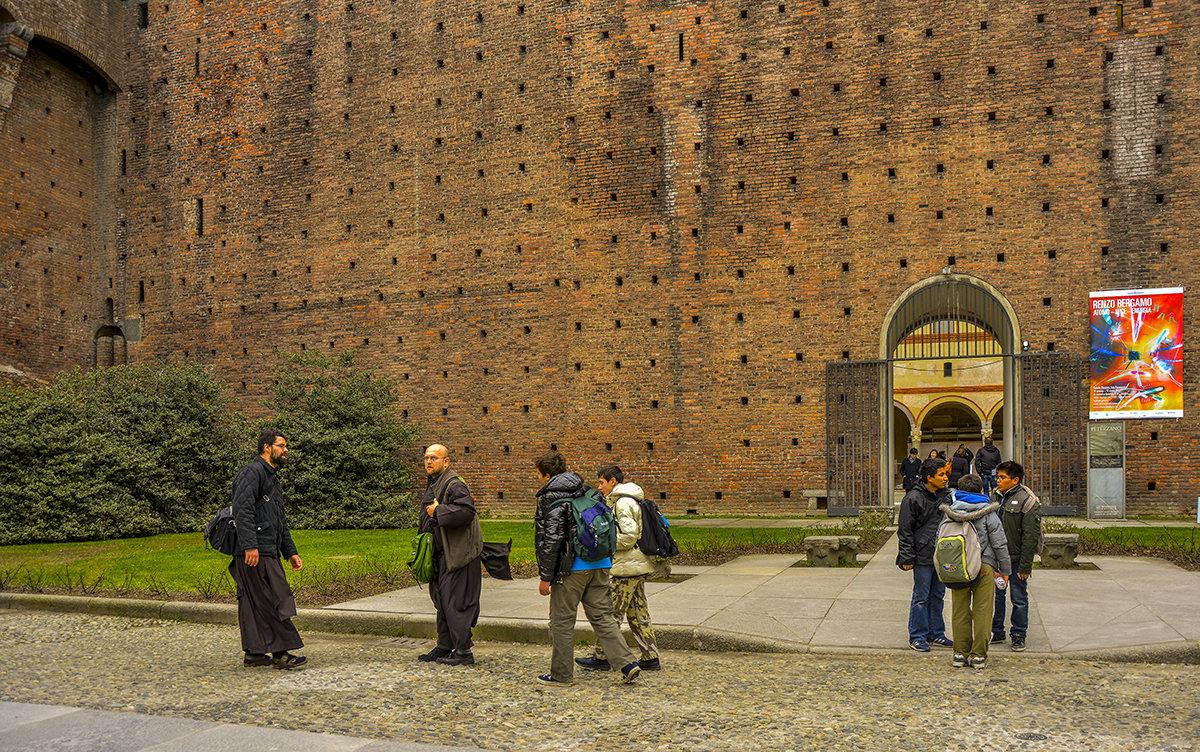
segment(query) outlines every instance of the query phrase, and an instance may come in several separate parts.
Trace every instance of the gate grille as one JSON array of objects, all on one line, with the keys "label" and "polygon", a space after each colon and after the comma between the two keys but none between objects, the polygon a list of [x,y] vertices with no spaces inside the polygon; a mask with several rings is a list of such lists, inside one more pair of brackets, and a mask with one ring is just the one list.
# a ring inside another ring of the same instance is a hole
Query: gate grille
[{"label": "gate grille", "polygon": [[883,428],[880,423],[881,407],[881,392],[886,361],[866,361],[862,362],[831,362],[826,364],[827,490],[829,516],[857,515],[859,508],[883,506],[891,501],[880,497],[880,462],[883,445]]},{"label": "gate grille", "polygon": [[1083,460],[1086,439],[1083,422],[1084,369],[1081,358],[1076,353],[1046,353],[1017,355],[1020,376],[1023,465],[1025,469],[1024,483],[1040,496],[1043,514],[1074,516],[1082,512],[1085,495]]}]

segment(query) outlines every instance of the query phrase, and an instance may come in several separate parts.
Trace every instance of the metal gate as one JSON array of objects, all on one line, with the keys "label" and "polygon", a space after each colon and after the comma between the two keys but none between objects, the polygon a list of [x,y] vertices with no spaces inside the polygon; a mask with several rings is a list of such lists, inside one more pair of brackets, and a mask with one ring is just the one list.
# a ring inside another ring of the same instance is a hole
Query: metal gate
[{"label": "metal gate", "polygon": [[857,515],[859,508],[885,506],[891,501],[880,497],[881,462],[886,445],[886,422],[882,421],[886,360],[857,362],[830,362],[826,364],[827,490],[827,513],[831,516]]},{"label": "metal gate", "polygon": [[1021,400],[1021,445],[1025,475],[1024,482],[1040,496],[1043,514],[1071,516],[1083,514],[1086,496],[1084,462],[1086,442],[1083,399],[1086,374],[1082,359],[1076,354],[1047,352],[1017,355]]}]

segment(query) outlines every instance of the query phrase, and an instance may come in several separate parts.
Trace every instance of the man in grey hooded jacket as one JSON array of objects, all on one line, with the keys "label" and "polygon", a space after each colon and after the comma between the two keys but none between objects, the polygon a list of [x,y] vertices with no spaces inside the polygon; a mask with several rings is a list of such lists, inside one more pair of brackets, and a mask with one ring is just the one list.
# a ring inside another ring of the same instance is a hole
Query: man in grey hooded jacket
[{"label": "man in grey hooded jacket", "polygon": [[1004,530],[996,511],[1001,507],[982,494],[982,482],[978,475],[971,473],[961,477],[951,503],[939,506],[948,520],[971,522],[977,535],[981,551],[981,571],[969,586],[952,589],[952,626],[953,650],[952,667],[986,668],[987,652],[990,639],[993,602],[998,579],[1006,584],[1011,567]]}]

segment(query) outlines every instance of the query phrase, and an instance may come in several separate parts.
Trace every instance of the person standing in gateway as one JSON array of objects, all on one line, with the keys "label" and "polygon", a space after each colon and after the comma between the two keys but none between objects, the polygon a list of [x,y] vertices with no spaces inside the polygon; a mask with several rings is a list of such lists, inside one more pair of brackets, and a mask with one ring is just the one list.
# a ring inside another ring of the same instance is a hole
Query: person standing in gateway
[{"label": "person standing in gateway", "polygon": [[903,484],[903,489],[906,493],[916,486],[920,481],[920,470],[922,463],[918,455],[918,450],[915,448],[910,448],[908,456],[900,463],[899,470]]},{"label": "person standing in gateway", "polygon": [[278,472],[286,463],[287,441],[277,430],[264,430],[260,436],[257,445],[259,455],[235,474],[232,488],[232,504],[238,540],[229,571],[237,588],[238,619],[246,668],[271,665],[281,669],[290,669],[306,664],[306,658],[289,653],[304,645],[291,619],[297,612],[294,598],[281,564],[280,556],[288,558],[293,572],[302,569],[303,564],[291,536],[284,508]]},{"label": "person standing in gateway", "polygon": [[429,594],[436,609],[437,645],[428,653],[420,656],[417,660],[455,666],[474,664],[472,632],[480,614],[482,536],[474,501],[466,484],[450,467],[449,450],[444,446],[435,443],[427,448],[424,458],[428,479],[426,491],[420,503],[419,532],[432,532],[434,572],[429,585]]}]

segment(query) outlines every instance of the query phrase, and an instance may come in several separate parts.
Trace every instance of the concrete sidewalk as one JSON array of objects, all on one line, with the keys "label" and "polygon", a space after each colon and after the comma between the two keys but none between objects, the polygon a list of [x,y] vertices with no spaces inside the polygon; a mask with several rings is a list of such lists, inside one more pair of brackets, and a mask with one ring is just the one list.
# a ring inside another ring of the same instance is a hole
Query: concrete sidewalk
[{"label": "concrete sidewalk", "polygon": [[[853,652],[908,649],[907,622],[912,576],[894,566],[898,542],[894,537],[862,568],[814,568],[793,566],[804,559],[801,554],[746,556],[716,567],[674,567],[675,574],[687,577],[679,582],[647,583],[647,594],[660,646],[666,648],[801,652]],[[1117,557],[1079,559],[1080,567],[1072,570],[1035,569],[1030,585],[1030,631],[1024,656],[1200,663],[1200,573],[1188,572],[1163,560]],[[484,578],[479,637],[545,643],[548,600],[538,595],[536,579],[505,582]],[[432,636],[433,609],[425,589],[414,587],[322,608],[322,612],[403,616],[406,627],[426,626],[423,636]],[[580,637],[591,635],[580,609]],[[946,595],[946,614],[949,619],[950,593]]]},{"label": "concrete sidewalk", "polygon": [[[894,566],[898,542],[894,535],[863,567],[823,569],[793,566],[804,559],[802,554],[748,556],[714,567],[675,567],[676,581],[646,584],[658,642],[663,649],[830,653],[908,650],[907,618],[912,576]],[[1189,572],[1157,558],[1090,557],[1071,570],[1035,569],[1030,586],[1030,627],[1026,652],[1015,656],[1200,663],[1200,572]],[[413,587],[318,609],[302,609],[295,620],[301,631],[348,632],[427,638],[436,636],[434,610],[424,587]],[[236,606],[228,604],[0,593],[0,608],[83,612],[95,614],[235,624]],[[485,578],[476,639],[547,644],[548,599],[538,596],[537,580],[501,581]],[[577,635],[591,640],[591,632],[581,612]],[[780,524],[818,522],[813,520],[786,520]],[[746,524],[733,518],[717,524]]]},{"label": "concrete sidewalk", "polygon": [[225,749],[286,750],[290,752],[484,752],[470,748],[376,740],[332,734],[313,733],[274,728],[215,723],[188,719],[123,712],[100,711],[64,706],[0,702],[0,752],[45,750],[51,752],[67,749],[103,750],[173,752],[202,752]]}]

